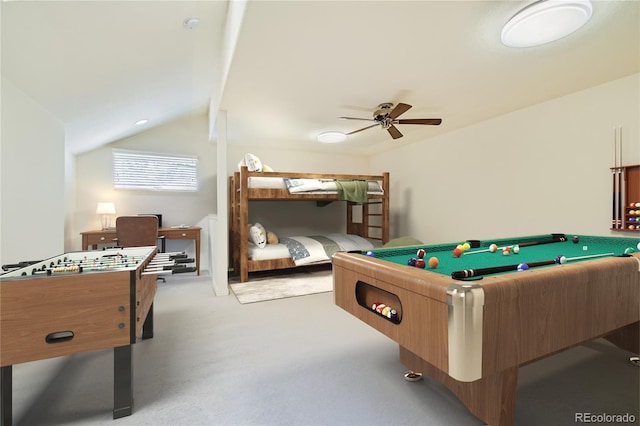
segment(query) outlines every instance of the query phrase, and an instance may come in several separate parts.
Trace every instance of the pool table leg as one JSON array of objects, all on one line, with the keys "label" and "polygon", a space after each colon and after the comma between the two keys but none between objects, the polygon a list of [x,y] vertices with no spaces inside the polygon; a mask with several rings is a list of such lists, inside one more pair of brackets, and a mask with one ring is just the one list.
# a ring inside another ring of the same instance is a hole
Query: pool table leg
[{"label": "pool table leg", "polygon": [[461,382],[456,380],[403,347],[400,347],[400,361],[413,371],[420,372],[439,381],[453,392],[469,410],[473,414],[487,424],[493,426],[513,425],[514,421],[517,386],[518,367],[515,366],[472,382]]},{"label": "pool table leg", "polygon": [[609,334],[604,336],[604,338],[618,347],[627,351],[637,354],[640,352],[640,322],[636,322],[620,328]]}]

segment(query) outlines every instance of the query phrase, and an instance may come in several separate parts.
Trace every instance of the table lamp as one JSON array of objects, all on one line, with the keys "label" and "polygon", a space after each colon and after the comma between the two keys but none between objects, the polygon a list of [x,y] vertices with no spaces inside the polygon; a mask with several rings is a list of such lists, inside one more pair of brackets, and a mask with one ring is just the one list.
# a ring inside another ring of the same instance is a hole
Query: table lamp
[{"label": "table lamp", "polygon": [[113,202],[99,202],[97,206],[96,213],[101,215],[101,221],[102,231],[110,227],[111,215],[116,213],[115,206]]}]

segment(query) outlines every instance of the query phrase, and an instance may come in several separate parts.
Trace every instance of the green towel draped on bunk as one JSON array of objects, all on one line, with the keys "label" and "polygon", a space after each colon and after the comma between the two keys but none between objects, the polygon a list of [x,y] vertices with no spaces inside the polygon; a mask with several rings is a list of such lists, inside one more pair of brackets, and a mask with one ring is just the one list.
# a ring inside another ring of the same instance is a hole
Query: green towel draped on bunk
[{"label": "green towel draped on bunk", "polygon": [[339,200],[345,200],[354,202],[359,203],[366,203],[368,200],[367,193],[368,187],[368,183],[363,180],[336,180],[336,184],[338,193]]}]

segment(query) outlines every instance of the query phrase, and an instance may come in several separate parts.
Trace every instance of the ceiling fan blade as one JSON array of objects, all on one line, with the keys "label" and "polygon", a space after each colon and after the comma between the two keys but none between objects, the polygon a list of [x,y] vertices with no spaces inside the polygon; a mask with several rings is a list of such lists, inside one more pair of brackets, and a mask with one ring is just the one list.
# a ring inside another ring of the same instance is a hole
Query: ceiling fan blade
[{"label": "ceiling fan blade", "polygon": [[351,135],[368,129],[380,125],[377,123],[360,129],[347,133],[345,134],[350,135]]},{"label": "ceiling fan blade", "polygon": [[395,125],[396,124],[412,124],[433,125],[440,125],[442,121],[442,119],[438,118],[436,119],[402,119],[394,120]]},{"label": "ceiling fan blade", "polygon": [[372,121],[376,121],[373,119],[364,118],[350,117],[338,117],[338,119],[343,120],[357,120]]},{"label": "ceiling fan blade", "polygon": [[393,125],[391,125],[387,130],[394,140],[402,137],[403,136],[401,132]]},{"label": "ceiling fan blade", "polygon": [[402,103],[398,103],[393,110],[389,113],[389,117],[393,119],[397,118],[411,108],[413,106],[406,104]]}]

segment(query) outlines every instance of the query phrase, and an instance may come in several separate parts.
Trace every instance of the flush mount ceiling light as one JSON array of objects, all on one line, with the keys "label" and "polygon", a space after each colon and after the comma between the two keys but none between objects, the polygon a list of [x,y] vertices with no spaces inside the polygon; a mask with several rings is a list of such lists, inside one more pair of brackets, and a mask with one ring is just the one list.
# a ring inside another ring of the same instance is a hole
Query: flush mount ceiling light
[{"label": "flush mount ceiling light", "polygon": [[570,34],[582,27],[592,16],[592,6],[590,0],[540,0],[522,9],[508,21],[501,33],[501,40],[507,47],[528,47],[540,45],[557,40]]},{"label": "flush mount ceiling light", "polygon": [[348,137],[345,133],[337,131],[326,131],[318,134],[317,139],[319,142],[326,143],[336,143],[343,142]]}]

